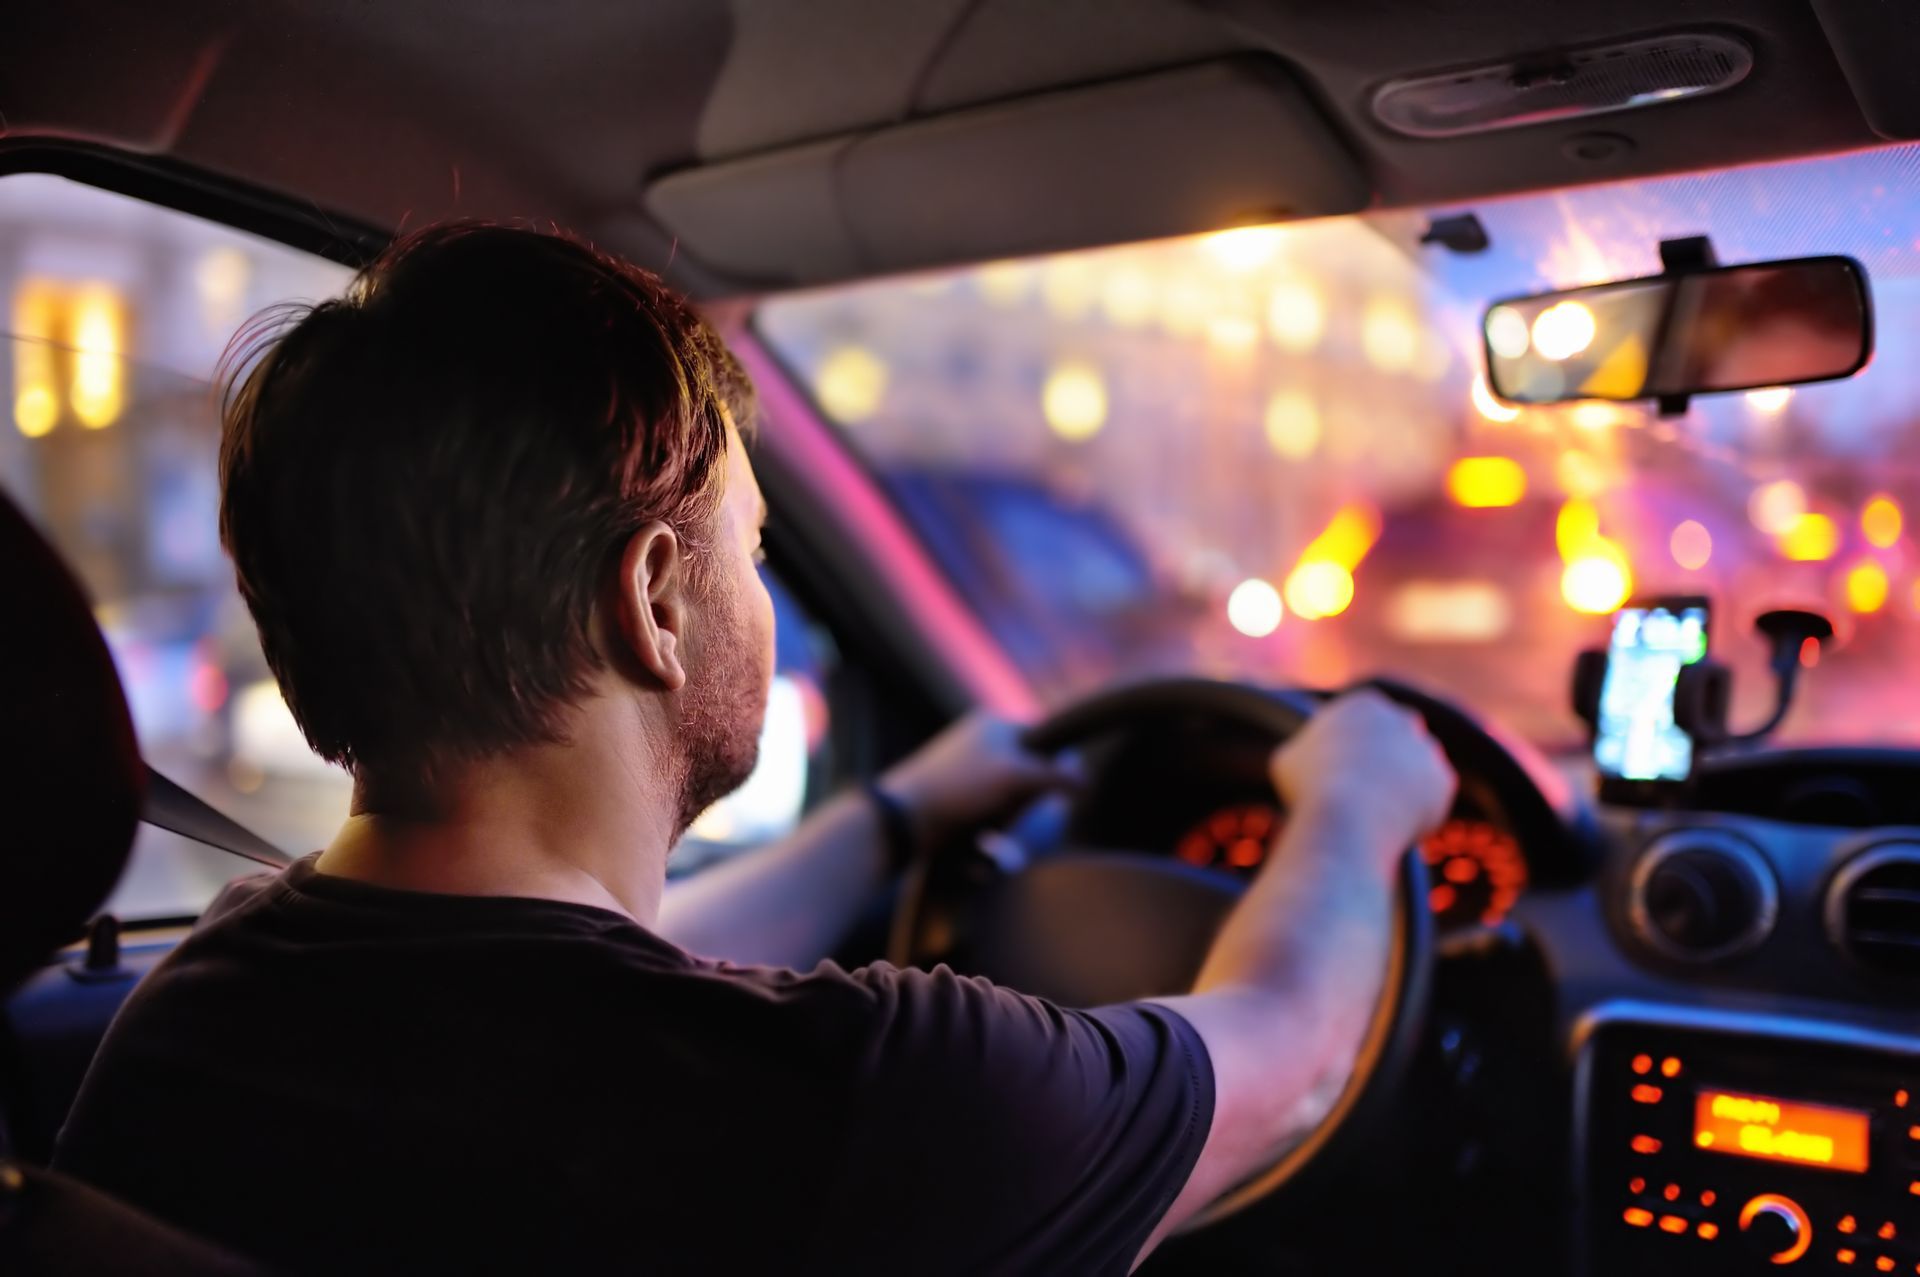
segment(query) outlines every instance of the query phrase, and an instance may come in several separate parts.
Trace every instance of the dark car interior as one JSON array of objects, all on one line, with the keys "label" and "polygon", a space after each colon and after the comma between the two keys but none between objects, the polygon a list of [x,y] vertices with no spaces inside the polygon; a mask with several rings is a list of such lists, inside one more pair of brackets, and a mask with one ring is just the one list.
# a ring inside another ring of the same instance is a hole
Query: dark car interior
[{"label": "dark car interior", "polygon": [[[713,314],[759,385],[770,563],[808,769],[790,785],[793,810],[880,768],[973,706],[1034,717],[1039,744],[1083,753],[1089,781],[1068,803],[1037,807],[963,863],[910,876],[845,946],[843,962],[942,962],[1079,1006],[1181,991],[1284,820],[1265,761],[1330,692],[1366,683],[1421,713],[1462,779],[1452,816],[1407,862],[1392,974],[1354,1080],[1321,1130],[1150,1258],[1147,1273],[1920,1273],[1920,744],[1899,703],[1920,680],[1920,649],[1873,646],[1877,613],[1920,609],[1896,505],[1889,537],[1791,511],[1759,577],[1844,558],[1815,534],[1868,544],[1833,600],[1719,608],[1708,660],[1703,602],[1629,600],[1624,565],[1578,548],[1579,492],[1526,535],[1561,546],[1544,596],[1513,594],[1518,634],[1532,605],[1681,626],[1700,649],[1666,670],[1667,724],[1691,742],[1677,774],[1640,774],[1603,756],[1621,629],[1559,644],[1552,668],[1427,666],[1179,646],[1205,613],[1255,637],[1329,623],[1368,585],[1362,558],[1420,554],[1430,504],[1335,520],[1302,552],[1345,591],[1331,600],[1307,577],[1220,600],[1158,591],[1164,570],[1118,503],[1089,512],[1008,468],[894,466],[835,393],[764,308],[894,286],[946,307],[942,271],[1245,228],[1357,216],[1415,224],[1413,253],[1470,258],[1504,210],[1591,187],[1895,150],[1920,138],[1920,11],[1886,0],[1757,0],[1288,4],[1267,0],[669,0],[648,4],[82,2],[19,8],[0,47],[0,189],[53,178],[264,242],[341,276],[403,230],[457,215],[567,226],[663,275]],[[251,1271],[42,1167],[105,1028],[133,985],[177,944],[204,903],[139,910],[109,900],[145,839],[191,840],[207,883],[289,862],[307,827],[275,820],[268,744],[162,752],[141,721],[159,703],[126,640],[127,614],[26,451],[103,427],[79,399],[57,425],[26,400],[39,364],[8,347],[18,436],[0,448],[0,795],[9,813],[0,871],[0,1272]],[[1754,219],[1793,222],[1799,255],[1866,260],[1859,359],[1739,387],[1899,376],[1896,290],[1873,253],[1920,254],[1863,209],[1798,218],[1791,185]],[[1538,292],[1516,341],[1561,366],[1555,321],[1596,283],[1540,272],[1473,301],[1471,369],[1505,367],[1502,309]],[[1648,400],[1645,439],[1687,428],[1688,395],[1640,378],[1623,394],[1497,382],[1475,430],[1537,401]],[[192,631],[202,717],[242,740],[262,680]],[[1603,228],[1676,277],[1721,265],[1672,229],[1623,219]],[[1788,730],[1868,651],[1881,688],[1814,740]],[[1103,427],[1106,397],[1048,408],[1057,452]],[[1844,494],[1848,509],[1906,482],[1896,449]],[[1516,701],[1580,734],[1573,748],[1503,722]],[[0,287],[55,269],[0,242]],[[679,873],[744,832],[699,823]],[[1525,564],[1495,543],[1481,577],[1520,581]],[[1525,507],[1483,495],[1452,469],[1456,505]],[[211,528],[214,499],[195,487],[182,508]],[[1036,548],[1054,525],[1086,561]]]}]

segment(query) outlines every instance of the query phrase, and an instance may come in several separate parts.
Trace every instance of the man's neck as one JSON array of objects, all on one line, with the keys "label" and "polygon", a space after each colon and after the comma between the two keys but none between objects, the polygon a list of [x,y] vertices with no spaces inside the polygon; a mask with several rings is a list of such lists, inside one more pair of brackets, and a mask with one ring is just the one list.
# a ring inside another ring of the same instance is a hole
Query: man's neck
[{"label": "man's neck", "polygon": [[602,701],[582,708],[568,725],[565,744],[531,746],[466,766],[451,782],[435,787],[430,818],[398,817],[365,810],[357,793],[354,811],[316,863],[319,871],[393,888],[445,894],[545,898],[615,910],[650,928],[657,918],[668,852],[679,831],[679,778],[674,758],[656,744],[663,737],[632,702]]}]

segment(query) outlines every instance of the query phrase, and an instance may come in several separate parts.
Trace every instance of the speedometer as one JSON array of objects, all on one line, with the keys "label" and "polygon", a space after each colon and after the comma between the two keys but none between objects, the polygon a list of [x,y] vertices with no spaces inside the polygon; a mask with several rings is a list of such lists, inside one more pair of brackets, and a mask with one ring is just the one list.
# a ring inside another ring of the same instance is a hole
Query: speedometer
[{"label": "speedometer", "polygon": [[1493,926],[1504,919],[1528,883],[1527,864],[1514,837],[1505,831],[1481,820],[1453,819],[1425,839],[1420,851],[1430,870],[1429,904],[1442,930],[1474,924]]},{"label": "speedometer", "polygon": [[[1502,828],[1483,820],[1462,817],[1450,820],[1423,841],[1420,852],[1429,870],[1428,903],[1442,931],[1503,921],[1528,883],[1527,862],[1515,838]],[[1267,803],[1244,803],[1218,809],[1191,829],[1174,849],[1179,859],[1204,868],[1224,869],[1250,875],[1262,865],[1285,820],[1281,812]]]},{"label": "speedometer", "polygon": [[1268,804],[1242,804],[1217,810],[1187,834],[1178,845],[1177,853],[1182,860],[1203,867],[1231,868],[1252,871],[1262,864],[1282,822],[1279,812]]}]

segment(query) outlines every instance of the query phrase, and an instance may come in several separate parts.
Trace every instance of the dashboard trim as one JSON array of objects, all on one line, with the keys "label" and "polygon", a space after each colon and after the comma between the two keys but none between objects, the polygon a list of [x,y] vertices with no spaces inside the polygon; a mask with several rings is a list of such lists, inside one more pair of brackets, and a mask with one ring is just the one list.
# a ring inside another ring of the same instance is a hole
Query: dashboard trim
[{"label": "dashboard trim", "polygon": [[1754,1035],[1920,1056],[1920,1036],[1789,1014],[1725,1010],[1635,999],[1612,999],[1589,1008],[1576,1021],[1569,1038],[1571,1054],[1580,1059],[1592,1034],[1604,1025],[1627,1022],[1698,1031]]}]

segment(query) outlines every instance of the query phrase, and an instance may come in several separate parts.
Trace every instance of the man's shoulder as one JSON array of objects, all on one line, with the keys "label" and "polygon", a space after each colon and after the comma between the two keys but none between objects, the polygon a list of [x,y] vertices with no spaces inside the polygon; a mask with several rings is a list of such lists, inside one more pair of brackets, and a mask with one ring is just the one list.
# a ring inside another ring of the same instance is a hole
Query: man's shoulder
[{"label": "man's shoulder", "polygon": [[196,929],[205,929],[217,924],[224,919],[259,905],[267,899],[282,877],[282,872],[261,872],[240,877],[226,884],[202,913],[196,924]]}]

